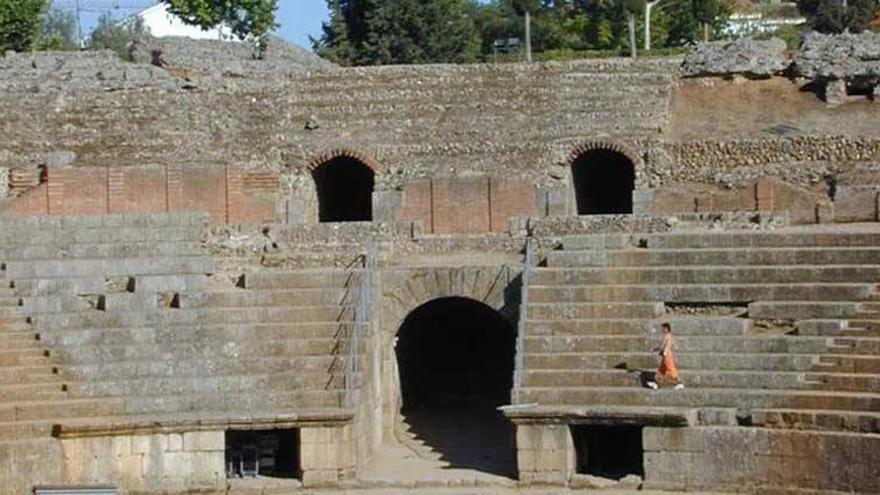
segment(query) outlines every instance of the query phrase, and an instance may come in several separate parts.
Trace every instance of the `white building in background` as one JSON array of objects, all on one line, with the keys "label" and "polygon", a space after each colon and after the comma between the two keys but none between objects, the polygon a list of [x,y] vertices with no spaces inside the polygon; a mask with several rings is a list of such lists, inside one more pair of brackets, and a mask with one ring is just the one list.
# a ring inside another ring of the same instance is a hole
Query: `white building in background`
[{"label": "white building in background", "polygon": [[158,38],[171,36],[198,39],[232,41],[240,41],[226,25],[208,30],[186,24],[178,17],[170,13],[165,3],[159,3],[146,9],[135,15],[149,31],[151,35]]}]

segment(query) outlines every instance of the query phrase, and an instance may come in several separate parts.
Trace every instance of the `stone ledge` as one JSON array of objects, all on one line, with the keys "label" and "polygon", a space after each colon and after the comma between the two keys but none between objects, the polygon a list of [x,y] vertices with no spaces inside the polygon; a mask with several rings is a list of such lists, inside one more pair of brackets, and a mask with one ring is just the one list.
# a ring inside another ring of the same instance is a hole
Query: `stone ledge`
[{"label": "stone ledge", "polygon": [[518,425],[525,424],[572,424],[619,425],[628,424],[642,426],[654,426],[677,427],[695,426],[700,424],[700,409],[696,408],[633,407],[573,406],[531,406],[533,407],[513,408],[503,410],[506,417],[512,422]]},{"label": "stone ledge", "polygon": [[292,413],[288,413],[271,416],[227,416],[207,417],[203,416],[188,418],[184,416],[140,418],[93,418],[52,425],[52,436],[61,439],[178,433],[204,431],[231,430],[250,430],[281,429],[314,426],[334,426],[350,424],[354,418],[354,412],[347,409],[311,409]]}]

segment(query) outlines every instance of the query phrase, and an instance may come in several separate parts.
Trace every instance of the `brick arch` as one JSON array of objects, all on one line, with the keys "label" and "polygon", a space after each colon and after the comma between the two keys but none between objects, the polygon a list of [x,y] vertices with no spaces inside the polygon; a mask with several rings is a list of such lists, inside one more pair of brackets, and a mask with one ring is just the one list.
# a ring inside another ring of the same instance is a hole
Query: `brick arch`
[{"label": "brick arch", "polygon": [[339,148],[324,151],[315,156],[307,165],[308,172],[312,173],[323,164],[337,158],[349,158],[354,159],[362,163],[372,170],[374,173],[378,173],[379,167],[379,162],[367,154],[358,150],[347,148]]},{"label": "brick arch", "polygon": [[581,157],[588,152],[596,150],[606,150],[615,152],[624,156],[631,161],[634,167],[639,167],[643,165],[643,161],[639,155],[630,146],[615,140],[599,139],[583,143],[575,147],[567,156],[564,162],[565,166],[571,166]]},{"label": "brick arch", "polygon": [[485,267],[446,267],[418,270],[410,272],[399,272],[388,284],[382,296],[387,326],[384,329],[388,339],[393,338],[406,316],[413,310],[433,300],[448,297],[461,297],[479,302],[498,310],[502,310],[506,303],[507,289],[516,275],[515,270],[505,266],[489,266]]}]

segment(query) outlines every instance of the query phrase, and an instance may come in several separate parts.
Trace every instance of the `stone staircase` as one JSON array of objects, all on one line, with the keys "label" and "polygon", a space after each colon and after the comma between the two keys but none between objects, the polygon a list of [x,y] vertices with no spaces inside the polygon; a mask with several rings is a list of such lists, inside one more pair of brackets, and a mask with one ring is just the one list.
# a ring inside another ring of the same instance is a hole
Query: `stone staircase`
[{"label": "stone staircase", "polygon": [[[362,270],[327,269],[215,274],[214,260],[200,248],[208,219],[202,215],[164,215],[3,219],[0,250],[3,285],[1,314],[18,320],[4,320],[2,338],[16,346],[0,352],[0,362],[9,369],[0,388],[0,396],[20,400],[21,404],[0,406],[11,433],[23,429],[22,420],[39,422],[34,433],[47,436],[53,424],[83,426],[276,416],[341,409],[344,397],[344,366],[353,318],[353,302]],[[22,378],[12,381],[13,372]]]},{"label": "stone staircase", "polygon": [[[564,411],[570,407],[709,409],[723,412],[712,420],[725,424],[876,433],[880,430],[880,299],[880,231],[873,225],[833,234],[823,228],[740,233],[720,232],[573,236],[562,238],[559,249],[547,253],[545,266],[535,268],[530,286],[524,349],[524,375],[519,403],[537,403],[541,409]],[[643,386],[656,368],[658,357],[649,351],[659,340],[659,323],[670,321],[677,339],[677,358],[687,389],[651,391]]]}]

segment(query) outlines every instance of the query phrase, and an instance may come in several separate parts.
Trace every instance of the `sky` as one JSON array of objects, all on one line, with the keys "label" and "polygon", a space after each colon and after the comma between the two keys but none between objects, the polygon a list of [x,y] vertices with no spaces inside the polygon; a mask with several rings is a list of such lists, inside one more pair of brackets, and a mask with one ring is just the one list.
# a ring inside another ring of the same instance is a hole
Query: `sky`
[{"label": "sky", "polygon": [[[278,0],[279,8],[277,15],[277,20],[280,25],[277,34],[284,38],[305,48],[311,48],[309,36],[320,37],[322,23],[328,16],[326,0]],[[53,0],[54,5],[61,8],[74,10],[79,3],[83,34],[86,35],[94,28],[101,13],[109,11],[115,18],[123,18],[131,15],[158,2],[154,0]]]}]

